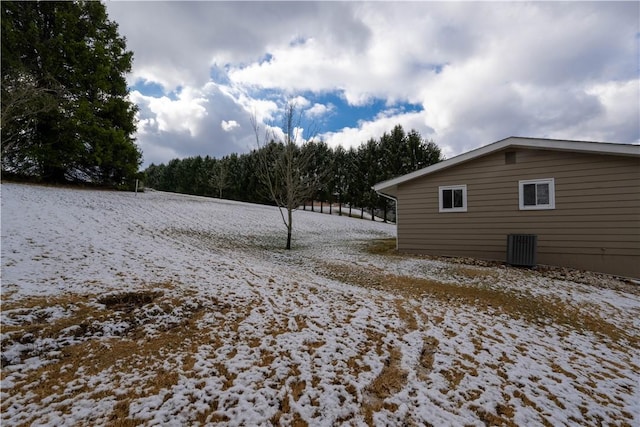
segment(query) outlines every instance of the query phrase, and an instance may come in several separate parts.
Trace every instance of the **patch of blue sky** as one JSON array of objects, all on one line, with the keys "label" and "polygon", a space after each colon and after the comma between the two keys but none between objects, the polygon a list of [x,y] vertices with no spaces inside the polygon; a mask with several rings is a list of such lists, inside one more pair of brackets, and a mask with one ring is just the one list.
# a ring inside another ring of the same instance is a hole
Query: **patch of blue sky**
[{"label": "patch of blue sky", "polygon": [[228,66],[223,67],[215,64],[210,68],[209,76],[211,81],[217,84],[226,85],[230,84],[230,80],[228,76]]},{"label": "patch of blue sky", "polygon": [[[324,114],[305,118],[311,121],[318,127],[320,132],[336,132],[346,128],[358,128],[361,122],[374,121],[381,116],[390,116],[423,111],[423,105],[404,102],[389,103],[387,99],[379,98],[371,98],[369,102],[363,105],[349,105],[341,90],[317,92],[306,91],[301,93],[287,94],[280,90],[272,89],[256,88],[250,91],[250,96],[256,99],[266,99],[274,101],[278,104],[284,105],[287,99],[298,96],[303,97],[310,103],[304,107],[305,112],[312,109],[317,111],[316,104],[325,106]],[[279,126],[282,119],[278,114],[270,124]]]},{"label": "patch of blue sky", "polygon": [[177,100],[177,95],[182,89],[182,87],[175,88],[177,89],[166,94],[164,87],[158,83],[152,81],[142,80],[138,80],[134,85],[129,88],[130,91],[137,91],[144,95],[149,97],[160,98],[166,96],[172,100]]},{"label": "patch of blue sky", "polygon": [[284,106],[287,101],[292,98],[292,95],[280,89],[274,88],[250,87],[244,87],[250,97],[254,99],[274,101],[277,105]]},{"label": "patch of blue sky", "polygon": [[362,122],[373,121],[381,115],[389,113],[393,115],[414,112],[419,112],[423,110],[423,106],[419,104],[415,104],[404,102],[396,102],[390,105],[386,99],[374,98],[364,105],[358,106],[349,105],[341,93],[336,91],[317,94],[313,93],[306,93],[301,95],[309,100],[312,106],[317,103],[333,108],[323,117],[320,117],[318,121],[320,126],[326,128],[321,131],[338,131],[347,127],[356,128]]}]

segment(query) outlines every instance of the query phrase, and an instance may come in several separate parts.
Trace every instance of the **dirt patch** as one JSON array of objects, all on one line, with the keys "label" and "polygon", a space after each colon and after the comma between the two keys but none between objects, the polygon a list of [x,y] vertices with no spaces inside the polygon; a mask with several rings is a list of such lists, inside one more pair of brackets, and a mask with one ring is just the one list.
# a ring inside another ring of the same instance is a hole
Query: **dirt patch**
[{"label": "dirt patch", "polygon": [[143,290],[143,291],[112,294],[100,297],[97,301],[101,304],[103,304],[108,308],[114,310],[119,310],[127,312],[150,303],[163,295],[163,291],[157,291]]}]

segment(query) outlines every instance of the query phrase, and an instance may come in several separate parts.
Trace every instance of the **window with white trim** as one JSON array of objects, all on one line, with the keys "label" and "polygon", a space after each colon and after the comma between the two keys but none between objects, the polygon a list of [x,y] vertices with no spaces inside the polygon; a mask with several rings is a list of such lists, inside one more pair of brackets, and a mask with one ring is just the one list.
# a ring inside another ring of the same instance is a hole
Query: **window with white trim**
[{"label": "window with white trim", "polygon": [[451,186],[439,186],[439,212],[467,212],[467,185],[453,185]]},{"label": "window with white trim", "polygon": [[555,197],[554,178],[547,178],[545,179],[523,180],[519,181],[519,206],[520,210],[532,210],[555,209]]}]

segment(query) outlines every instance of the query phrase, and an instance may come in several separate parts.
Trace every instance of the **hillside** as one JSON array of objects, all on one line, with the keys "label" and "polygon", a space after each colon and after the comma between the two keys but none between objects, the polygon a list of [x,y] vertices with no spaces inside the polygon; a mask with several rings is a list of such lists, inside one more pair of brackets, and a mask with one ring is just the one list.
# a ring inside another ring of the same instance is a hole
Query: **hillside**
[{"label": "hillside", "polygon": [[391,224],[299,211],[294,214],[294,251],[282,251],[286,233],[276,208],[160,192],[132,193],[65,189],[3,183],[2,188],[2,425],[291,425],[331,426],[336,425],[638,425],[640,421],[640,287],[609,276],[564,270],[521,270],[487,263],[398,255],[388,248],[396,228]]}]

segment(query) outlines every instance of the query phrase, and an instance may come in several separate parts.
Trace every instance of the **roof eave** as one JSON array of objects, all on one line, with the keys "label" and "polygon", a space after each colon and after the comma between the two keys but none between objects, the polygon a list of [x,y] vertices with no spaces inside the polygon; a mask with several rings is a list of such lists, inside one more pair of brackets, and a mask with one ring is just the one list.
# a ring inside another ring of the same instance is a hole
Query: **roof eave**
[{"label": "roof eave", "polygon": [[456,165],[507,148],[520,148],[543,149],[601,154],[632,156],[640,156],[640,145],[579,141],[542,139],[518,137],[509,137],[462,154],[418,170],[377,184],[372,187],[377,193],[397,194],[398,185],[412,180]]},{"label": "roof eave", "polygon": [[396,185],[388,187],[380,185],[385,183],[381,183],[373,186],[372,185],[372,189],[382,196],[388,198],[395,200],[397,200],[397,191],[398,189]]}]

